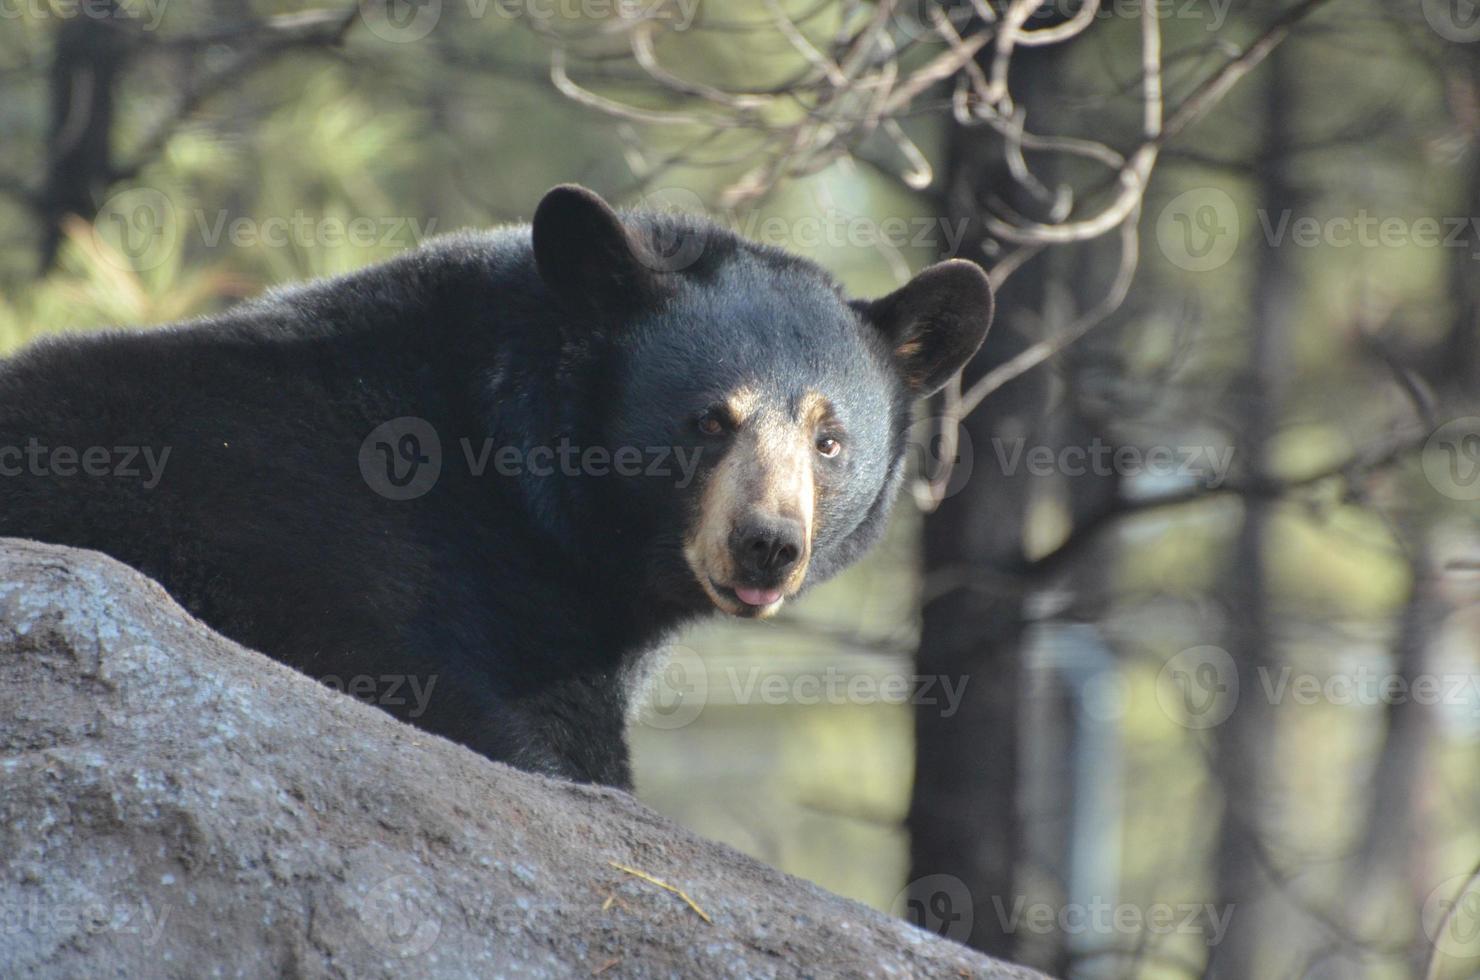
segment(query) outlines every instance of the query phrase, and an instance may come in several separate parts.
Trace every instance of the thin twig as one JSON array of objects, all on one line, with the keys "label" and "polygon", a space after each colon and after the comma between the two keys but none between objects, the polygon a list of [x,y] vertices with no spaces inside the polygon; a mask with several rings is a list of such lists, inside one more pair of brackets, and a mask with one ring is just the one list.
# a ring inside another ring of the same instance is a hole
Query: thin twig
[{"label": "thin twig", "polygon": [[613,861],[607,861],[610,866],[672,893],[676,895],[681,899],[702,919],[707,923],[713,925],[712,919],[682,890],[658,879],[642,871]]}]

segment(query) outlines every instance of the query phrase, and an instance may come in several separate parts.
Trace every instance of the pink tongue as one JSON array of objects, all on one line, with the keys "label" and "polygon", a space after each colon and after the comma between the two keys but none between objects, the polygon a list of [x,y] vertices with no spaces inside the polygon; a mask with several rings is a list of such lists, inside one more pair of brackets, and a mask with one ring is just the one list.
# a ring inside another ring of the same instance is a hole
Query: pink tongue
[{"label": "pink tongue", "polygon": [[735,592],[742,602],[751,606],[761,607],[771,605],[782,598],[782,592],[778,589],[771,589],[767,590],[747,588],[736,588]]}]

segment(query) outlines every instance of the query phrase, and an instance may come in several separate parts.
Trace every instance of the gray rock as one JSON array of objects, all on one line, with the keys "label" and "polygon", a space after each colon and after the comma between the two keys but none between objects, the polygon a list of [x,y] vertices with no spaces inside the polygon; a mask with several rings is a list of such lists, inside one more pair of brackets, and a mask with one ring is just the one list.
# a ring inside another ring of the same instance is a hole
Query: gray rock
[{"label": "gray rock", "polygon": [[[515,771],[410,727],[220,637],[187,615],[153,582],[99,554],[0,539],[0,976],[642,976],[766,977],[843,976],[1034,977],[772,869],[674,825],[621,792],[571,785]],[[682,889],[693,903],[635,875],[616,863]]]}]

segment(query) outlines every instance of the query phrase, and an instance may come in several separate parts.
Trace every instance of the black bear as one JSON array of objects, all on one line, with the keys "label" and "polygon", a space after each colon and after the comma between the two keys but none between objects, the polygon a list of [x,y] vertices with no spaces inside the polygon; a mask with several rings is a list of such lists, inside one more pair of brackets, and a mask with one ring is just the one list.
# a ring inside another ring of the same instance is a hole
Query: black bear
[{"label": "black bear", "polygon": [[43,340],[0,364],[0,534],[100,550],[155,578],[191,612],[223,634],[322,680],[410,679],[427,697],[382,697],[386,710],[500,761],[571,779],[630,787],[625,727],[630,692],[646,653],[684,622],[708,610],[758,618],[859,557],[880,534],[902,480],[912,399],[938,389],[980,346],[991,318],[992,294],[983,271],[965,260],[939,263],[880,301],[849,301],[821,268],[692,216],[617,212],[587,189],[562,185],[541,199],[531,226],[440,238],[372,269],[276,292],[188,325]]}]

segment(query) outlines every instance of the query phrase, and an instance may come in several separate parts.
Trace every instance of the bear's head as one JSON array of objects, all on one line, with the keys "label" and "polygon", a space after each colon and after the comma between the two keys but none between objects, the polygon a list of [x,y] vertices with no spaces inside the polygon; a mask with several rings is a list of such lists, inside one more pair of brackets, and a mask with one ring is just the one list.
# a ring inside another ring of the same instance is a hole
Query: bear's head
[{"label": "bear's head", "polygon": [[902,481],[913,400],[939,390],[980,347],[992,318],[993,298],[987,278],[978,266],[958,259],[934,265],[882,300],[850,302],[824,270],[803,259],[744,240],[710,221],[683,215],[614,212],[600,197],[578,186],[550,190],[536,211],[532,233],[537,272],[558,305],[568,359],[597,369],[581,373],[590,417],[603,420],[591,438],[650,464],[625,480],[604,516],[614,548],[631,549],[623,559],[651,599],[692,612],[713,607],[738,616],[768,617],[800,589],[828,577],[861,555],[880,535]]}]

